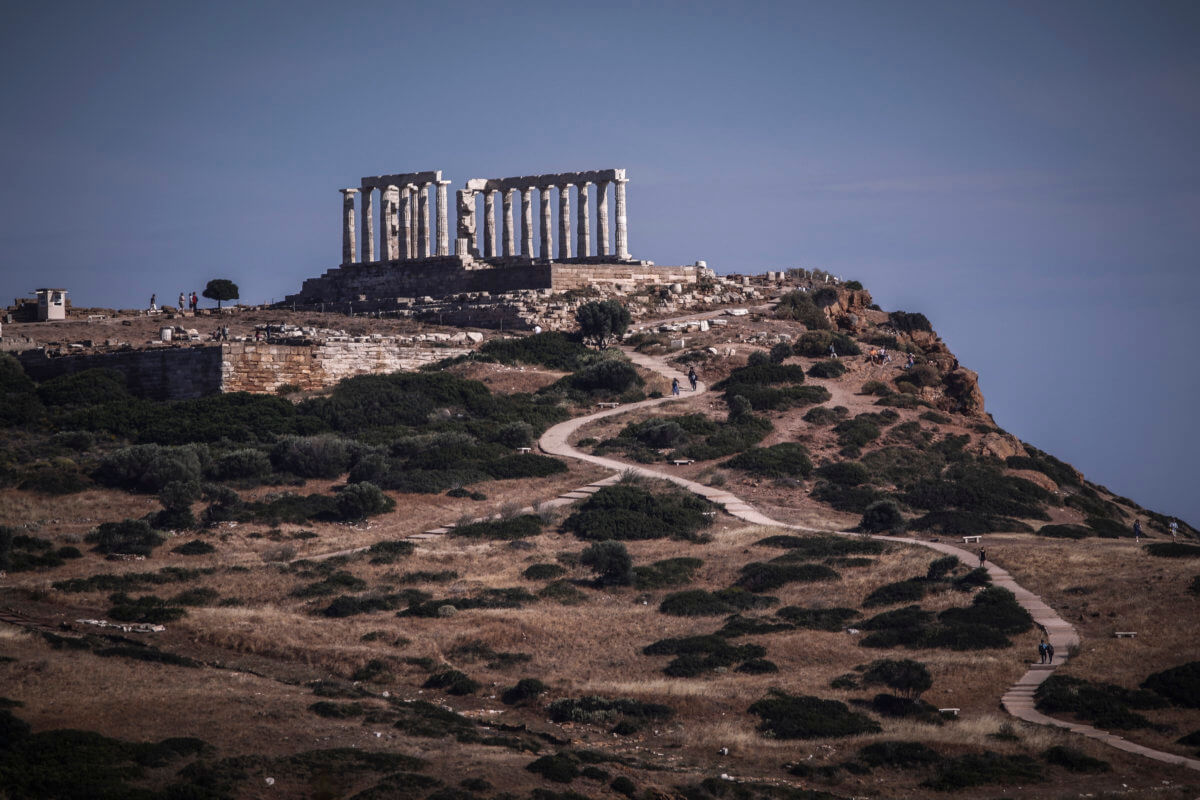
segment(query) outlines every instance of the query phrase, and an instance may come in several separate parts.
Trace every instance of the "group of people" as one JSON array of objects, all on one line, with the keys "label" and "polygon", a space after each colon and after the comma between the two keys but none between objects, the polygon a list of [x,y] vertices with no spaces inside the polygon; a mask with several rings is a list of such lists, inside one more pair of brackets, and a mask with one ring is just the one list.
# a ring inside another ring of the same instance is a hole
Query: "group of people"
[{"label": "group of people", "polygon": [[[697,390],[698,382],[698,376],[694,368],[690,366],[687,377],[693,392]],[[672,378],[672,395],[676,396],[680,395],[680,383],[678,378]]]},{"label": "group of people", "polygon": [[[185,305],[194,315],[198,308],[199,297],[195,291],[192,291],[190,296],[181,291],[178,298],[178,310],[182,313],[185,309]],[[150,300],[150,311],[154,312],[158,311],[157,298],[156,293],[152,293]]]},{"label": "group of people", "polygon": [[1038,650],[1041,664],[1053,663],[1054,651],[1053,645],[1043,640],[1039,643]]}]

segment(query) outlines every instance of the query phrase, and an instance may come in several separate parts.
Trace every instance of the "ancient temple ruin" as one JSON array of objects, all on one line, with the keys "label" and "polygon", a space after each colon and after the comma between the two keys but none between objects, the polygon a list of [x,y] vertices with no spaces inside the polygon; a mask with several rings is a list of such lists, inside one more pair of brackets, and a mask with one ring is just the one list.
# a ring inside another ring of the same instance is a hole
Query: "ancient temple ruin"
[{"label": "ancient temple ruin", "polygon": [[[448,181],[439,170],[363,177],[358,188],[342,188],[342,257],[340,266],[305,282],[301,292],[287,297],[285,303],[301,305],[355,303],[364,310],[385,308],[419,298],[474,292],[499,293],[522,290],[563,290],[597,286],[632,292],[650,285],[690,284],[696,281],[697,267],[662,267],[630,257],[626,200],[627,177],[624,168],[501,178],[472,178],[456,193],[453,253],[449,228]],[[535,248],[534,194],[539,202]],[[430,187],[434,187],[434,210],[430,217]],[[614,212],[610,218],[610,185]],[[497,223],[497,194],[501,213]],[[514,213],[519,201],[520,218]]]}]

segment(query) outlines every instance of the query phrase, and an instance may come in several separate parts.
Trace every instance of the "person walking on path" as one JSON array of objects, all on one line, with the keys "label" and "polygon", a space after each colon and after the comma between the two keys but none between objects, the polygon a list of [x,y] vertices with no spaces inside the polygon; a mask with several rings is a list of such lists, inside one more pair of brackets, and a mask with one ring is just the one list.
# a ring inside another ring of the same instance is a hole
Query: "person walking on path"
[{"label": "person walking on path", "polygon": [[671,387],[672,389],[672,395],[676,396],[680,395],[680,386],[678,378],[673,378]]},{"label": "person walking on path", "polygon": [[1173,541],[1177,540],[1178,528],[1178,520],[1172,519],[1169,525],[1169,529],[1172,536]]},{"label": "person walking on path", "polygon": [[1142,530],[1140,520],[1135,520],[1133,527],[1133,531],[1135,536],[1135,543],[1139,543],[1142,534]]},{"label": "person walking on path", "polygon": [[182,313],[185,307],[185,294],[182,292],[180,292],[178,300],[178,310]]},{"label": "person walking on path", "polygon": [[1044,664],[1046,663],[1047,653],[1047,644],[1044,640],[1039,643],[1038,648],[1039,657],[1040,661],[1039,663]]},{"label": "person walking on path", "polygon": [[829,347],[830,358],[837,359],[838,357],[835,348],[832,343]]},{"label": "person walking on path", "polygon": [[195,314],[197,310],[198,306],[198,296],[195,291],[192,291],[190,299],[190,304],[192,313]]},{"label": "person walking on path", "polygon": [[1047,642],[1046,647],[1047,662],[1045,663],[1052,664],[1053,662],[1054,652],[1054,648],[1051,643]]},{"label": "person walking on path", "polygon": [[694,367],[690,367],[689,371],[687,376],[691,386],[692,392],[696,391],[698,383],[698,377]]},{"label": "person walking on path", "polygon": [[157,311],[156,294],[152,293],[150,300],[150,311]]},{"label": "person walking on path", "polygon": [[984,548],[980,548],[979,553],[979,563],[980,567],[984,567],[986,560],[986,554]]}]

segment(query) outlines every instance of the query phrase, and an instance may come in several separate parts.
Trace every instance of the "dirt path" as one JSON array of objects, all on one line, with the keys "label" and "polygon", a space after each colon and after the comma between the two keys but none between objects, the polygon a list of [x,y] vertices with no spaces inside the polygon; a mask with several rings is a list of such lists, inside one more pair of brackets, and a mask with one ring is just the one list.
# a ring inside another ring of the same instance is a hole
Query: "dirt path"
[{"label": "dirt path", "polygon": [[[1129,742],[1117,735],[1083,724],[1059,720],[1040,713],[1034,707],[1034,692],[1069,655],[1080,642],[1077,632],[1038,596],[1018,584],[1006,570],[988,561],[985,565],[994,585],[1008,589],[1045,632],[1058,657],[1057,663],[1047,665],[1035,664],[1001,697],[1001,704],[1008,713],[1030,723],[1060,727],[1125,751],[1160,761],[1200,770],[1200,760],[1163,752]],[[671,402],[676,398],[669,396],[619,406],[569,420],[549,428],[539,440],[540,449],[549,454],[582,460],[612,469],[617,474],[559,498],[582,499],[602,486],[617,481],[621,473],[629,472],[649,478],[668,480],[723,507],[727,513],[746,522],[804,532],[860,536],[852,532],[814,528],[776,521],[726,490],[708,486],[670,473],[578,451],[568,443],[569,437],[583,426],[607,417]],[[623,348],[634,364],[661,374],[668,379],[678,378],[681,385],[687,386],[686,376],[669,366],[663,358],[639,353]],[[978,555],[951,544],[925,541],[903,537],[877,536],[872,538],[918,545],[957,557],[969,565]],[[707,387],[701,383],[696,393],[704,393]]]}]

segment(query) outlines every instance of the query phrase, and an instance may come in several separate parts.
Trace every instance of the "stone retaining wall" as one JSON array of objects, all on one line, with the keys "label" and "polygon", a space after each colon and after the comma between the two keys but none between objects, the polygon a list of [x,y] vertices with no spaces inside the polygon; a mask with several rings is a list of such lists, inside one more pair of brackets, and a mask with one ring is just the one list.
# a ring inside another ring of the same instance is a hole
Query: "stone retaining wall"
[{"label": "stone retaining wall", "polygon": [[426,347],[404,346],[386,342],[350,342],[334,341],[310,345],[284,345],[257,343],[233,343],[225,346],[226,354],[222,364],[222,390],[228,392],[244,391],[259,393],[272,393],[280,386],[290,384],[306,390],[328,387],[347,377],[364,374],[382,374],[399,371],[413,371],[426,364],[468,353],[471,349],[460,347]]},{"label": "stone retaining wall", "polygon": [[41,348],[16,354],[27,374],[37,382],[98,367],[122,372],[132,394],[157,400],[194,398],[225,392],[269,393],[288,383],[306,390],[325,388],[354,375],[412,371],[423,365],[470,352],[470,347],[406,346],[383,340],[379,341],[330,341],[305,345],[282,345],[247,342],[236,342],[202,346],[174,347],[49,358]]}]

